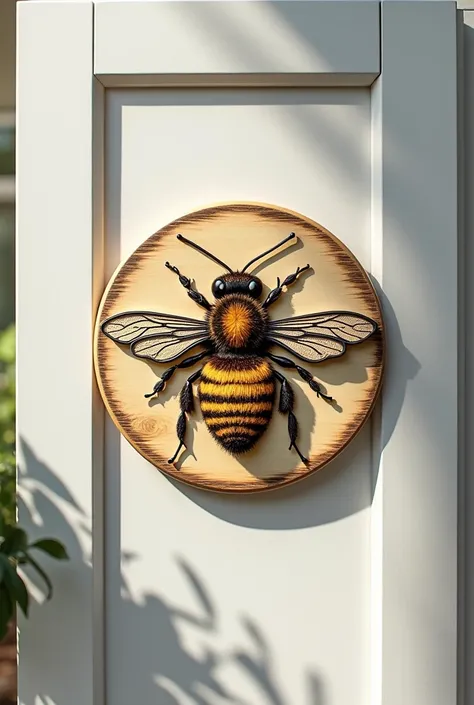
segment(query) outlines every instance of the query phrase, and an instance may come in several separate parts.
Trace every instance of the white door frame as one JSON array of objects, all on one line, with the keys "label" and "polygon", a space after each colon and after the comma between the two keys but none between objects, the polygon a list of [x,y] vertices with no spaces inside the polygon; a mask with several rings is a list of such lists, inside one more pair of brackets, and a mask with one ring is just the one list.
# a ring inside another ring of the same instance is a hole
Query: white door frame
[{"label": "white door frame", "polygon": [[[95,388],[92,359],[93,320],[103,287],[103,114],[105,91],[112,86],[372,86],[373,247],[371,272],[382,292],[387,332],[387,375],[374,432],[374,451],[381,459],[374,483],[372,518],[372,705],[455,705],[457,692],[458,408],[458,199],[457,22],[455,2],[364,2],[249,1],[220,3],[198,2],[19,2],[18,42],[17,250],[18,254],[18,437],[19,483],[26,505],[41,486],[43,529],[68,543],[73,558],[67,566],[47,565],[57,590],[52,604],[33,610],[29,624],[21,622],[19,702],[105,704],[103,475],[103,408]],[[245,51],[233,51],[221,30],[230,25],[238,42],[246,42]],[[416,364],[416,375],[407,364],[407,350]],[[202,42],[203,28],[210,32],[209,41]],[[408,377],[404,399],[399,396]]]}]

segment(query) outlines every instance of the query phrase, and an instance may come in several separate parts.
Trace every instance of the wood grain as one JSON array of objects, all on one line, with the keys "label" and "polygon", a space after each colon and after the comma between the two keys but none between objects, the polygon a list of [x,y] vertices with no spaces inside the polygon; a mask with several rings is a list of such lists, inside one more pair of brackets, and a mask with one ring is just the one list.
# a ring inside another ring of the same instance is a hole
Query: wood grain
[{"label": "wood grain", "polygon": [[[204,489],[225,492],[252,492],[275,488],[296,481],[321,468],[341,452],[360,429],[371,413],[381,387],[384,359],[384,337],[381,310],[376,294],[365,271],[345,246],[322,226],[294,212],[272,206],[249,203],[233,203],[214,206],[187,215],[169,224],[147,239],[118,269],[106,289],[98,313],[95,334],[95,367],[100,390],[107,409],[119,430],[140,453],[161,471],[176,479]],[[269,309],[271,319],[330,310],[345,310],[363,314],[377,321],[380,330],[367,341],[349,348],[342,357],[317,364],[305,364],[337,403],[332,406],[325,403],[291,370],[282,370],[295,390],[295,411],[299,424],[299,447],[310,460],[308,468],[302,464],[294,451],[288,451],[287,419],[279,413],[276,405],[268,430],[252,451],[238,457],[230,456],[216,444],[205,425],[198,407],[188,423],[187,439],[188,449],[182,453],[175,468],[166,462],[177,446],[175,427],[179,412],[179,392],[191,370],[177,372],[158,399],[146,400],[143,395],[151,389],[167,365],[153,365],[134,358],[126,347],[115,344],[100,332],[100,323],[111,315],[133,310],[145,310],[177,314],[202,319],[204,312],[189,299],[174,274],[163,266],[167,259],[195,282],[196,287],[212,302],[210,288],[213,280],[222,273],[220,267],[175,239],[178,232],[188,236],[236,269],[293,231],[297,234],[297,241],[259,262],[251,271],[261,277],[267,291],[275,285],[277,276],[283,278],[308,262],[312,268]]]}]

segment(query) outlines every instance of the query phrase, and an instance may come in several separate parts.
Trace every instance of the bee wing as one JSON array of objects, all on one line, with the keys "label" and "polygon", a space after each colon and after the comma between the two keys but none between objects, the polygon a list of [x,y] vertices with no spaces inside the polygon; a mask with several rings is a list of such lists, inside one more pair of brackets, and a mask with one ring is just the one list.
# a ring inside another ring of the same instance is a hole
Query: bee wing
[{"label": "bee wing", "polygon": [[345,352],[347,344],[356,344],[364,341],[375,332],[378,324],[364,315],[341,311],[334,311],[315,314],[309,314],[269,322],[268,340],[288,350],[301,359],[310,362],[320,362],[326,359],[340,356]]},{"label": "bee wing", "polygon": [[174,360],[191,348],[207,340],[208,337],[207,332],[200,336],[195,335],[177,340],[174,336],[163,337],[147,338],[133,343],[131,347],[132,352],[136,357],[149,359],[155,362],[168,362]]},{"label": "bee wing", "polygon": [[150,359],[155,362],[168,362],[175,359],[191,348],[207,340],[209,336],[206,322],[175,315],[147,312],[131,312],[114,315],[102,323],[101,329],[104,334],[115,342],[126,345],[130,345],[131,352],[138,358]]}]

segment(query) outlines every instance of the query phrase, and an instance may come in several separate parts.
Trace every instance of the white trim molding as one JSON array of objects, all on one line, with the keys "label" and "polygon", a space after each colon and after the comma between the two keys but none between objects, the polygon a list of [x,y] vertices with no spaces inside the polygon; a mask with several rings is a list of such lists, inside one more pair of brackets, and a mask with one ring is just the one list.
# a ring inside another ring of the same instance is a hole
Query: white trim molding
[{"label": "white trim molding", "polygon": [[[373,705],[397,705],[408,700],[419,705],[455,705],[457,700],[458,384],[458,207],[457,22],[455,2],[384,2],[381,14],[381,75],[373,86],[373,273],[380,285],[383,301],[387,302],[387,371],[382,402],[380,435],[381,459],[375,490],[373,520],[375,588],[372,601],[374,661],[377,665]],[[406,348],[415,361],[418,371],[406,388],[400,415],[394,419],[400,380],[408,377]],[[441,331],[440,320],[446,321],[448,327]]]},{"label": "white trim molding", "polygon": [[103,87],[93,76],[93,7],[92,3],[18,2],[17,120],[17,383],[17,442],[19,490],[22,498],[18,520],[34,534],[55,536],[64,542],[72,560],[65,564],[47,563],[54,587],[54,601],[33,609],[28,624],[20,619],[19,701],[29,705],[35,702],[98,704],[104,702],[102,510],[102,408],[95,391],[92,357],[93,320],[102,286],[101,241],[101,147]]},{"label": "white trim molding", "polygon": [[370,85],[379,73],[379,3],[370,1],[352,2],[348,1],[266,0],[216,2],[205,0],[201,2],[109,2],[96,4],[95,41],[95,73],[105,86],[210,85]]}]

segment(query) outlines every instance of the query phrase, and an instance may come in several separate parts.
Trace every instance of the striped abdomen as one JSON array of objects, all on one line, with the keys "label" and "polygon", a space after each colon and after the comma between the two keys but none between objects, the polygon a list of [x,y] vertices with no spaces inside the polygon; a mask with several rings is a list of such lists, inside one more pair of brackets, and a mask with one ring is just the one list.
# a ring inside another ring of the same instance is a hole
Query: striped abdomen
[{"label": "striped abdomen", "polygon": [[221,357],[216,355],[204,366],[199,386],[199,397],[203,417],[209,429],[218,442],[231,453],[238,454],[247,451],[255,444],[267,427],[272,414],[275,386],[272,368],[267,361],[259,357]]}]

